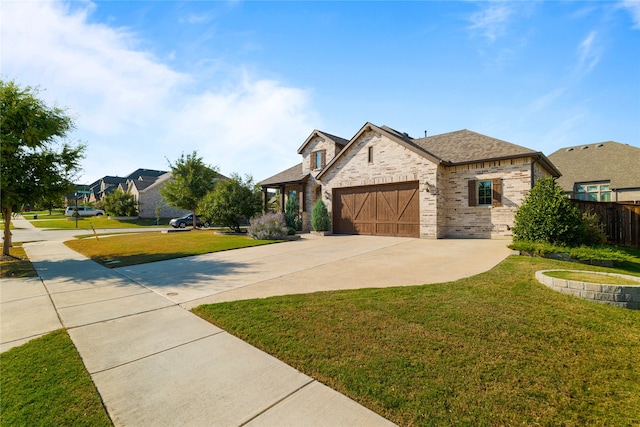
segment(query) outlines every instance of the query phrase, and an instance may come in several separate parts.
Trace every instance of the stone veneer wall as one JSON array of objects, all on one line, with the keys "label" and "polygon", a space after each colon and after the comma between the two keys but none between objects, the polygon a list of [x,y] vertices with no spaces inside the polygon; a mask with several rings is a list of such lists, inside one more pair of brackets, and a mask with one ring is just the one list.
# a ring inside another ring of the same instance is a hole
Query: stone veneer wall
[{"label": "stone veneer wall", "polygon": [[[515,212],[531,188],[532,182],[531,157],[485,162],[449,167],[445,171],[444,197],[441,206],[443,217],[440,223],[442,237],[491,238],[510,237],[513,225]],[[497,207],[489,206],[469,206],[468,193],[468,180],[487,180],[499,177],[502,181],[502,206]],[[547,171],[534,165],[534,176],[549,176]]]},{"label": "stone veneer wall", "polygon": [[157,206],[161,206],[160,213],[160,218],[170,218],[179,217],[191,213],[190,211],[168,206],[166,202],[161,195],[159,191],[162,185],[153,185],[139,193],[139,214],[141,218],[155,218],[156,216],[155,210]]},{"label": "stone veneer wall", "polygon": [[309,173],[310,175],[305,188],[304,195],[305,210],[302,214],[303,224],[302,228],[304,232],[311,230],[311,215],[313,203],[315,203],[314,190],[316,186],[322,184],[315,178],[321,170],[311,170],[311,154],[316,151],[321,150],[325,150],[325,160],[327,165],[341,150],[336,144],[329,140],[316,136],[307,144],[302,152],[303,159],[302,170],[303,174]]},{"label": "stone veneer wall", "polygon": [[[437,198],[437,190],[440,185],[437,179],[443,175],[438,172],[438,166],[427,159],[374,131],[369,131],[362,134],[359,138],[323,178],[323,198],[330,213],[332,213],[332,193],[334,188],[340,188],[375,185],[415,181],[419,182],[420,224],[420,235],[424,238],[434,238],[439,237],[437,227],[438,221]],[[373,147],[373,163],[368,163],[368,147]],[[429,182],[434,189],[433,193],[426,189],[425,182]]]},{"label": "stone veneer wall", "polygon": [[630,286],[606,284],[600,284],[561,279],[552,277],[544,274],[552,270],[536,271],[536,279],[548,287],[557,291],[591,301],[632,309],[640,310],[640,278],[620,274],[610,273],[602,273],[590,271],[575,271],[581,272],[622,277],[629,279],[638,281],[638,286]]}]

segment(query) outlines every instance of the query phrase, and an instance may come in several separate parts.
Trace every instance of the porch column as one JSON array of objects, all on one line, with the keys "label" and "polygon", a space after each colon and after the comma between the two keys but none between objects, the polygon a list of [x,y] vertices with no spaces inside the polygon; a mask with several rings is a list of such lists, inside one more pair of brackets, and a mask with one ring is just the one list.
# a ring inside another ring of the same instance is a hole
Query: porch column
[{"label": "porch column", "polygon": [[286,186],[282,185],[280,187],[280,212],[285,212],[285,187]]},{"label": "porch column", "polygon": [[263,196],[262,194],[263,200],[263,213],[267,213],[268,209],[268,190],[267,192],[268,188],[267,187],[263,187]]},{"label": "porch column", "polygon": [[304,190],[304,186],[305,185],[301,184],[299,186],[299,192],[301,200],[300,199],[299,205],[302,213],[306,211],[305,197]]}]

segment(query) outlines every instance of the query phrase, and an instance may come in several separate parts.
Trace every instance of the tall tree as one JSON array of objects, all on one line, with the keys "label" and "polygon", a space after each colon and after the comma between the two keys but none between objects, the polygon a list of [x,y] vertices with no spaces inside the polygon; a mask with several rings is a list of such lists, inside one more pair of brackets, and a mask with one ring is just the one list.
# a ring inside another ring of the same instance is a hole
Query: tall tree
[{"label": "tall tree", "polygon": [[240,227],[242,223],[247,221],[257,213],[261,211],[261,193],[259,187],[255,185],[251,176],[247,175],[244,180],[239,175],[234,173],[230,179],[222,180],[216,184],[215,190],[207,194],[202,200],[199,206],[202,215],[207,217],[212,223],[225,226],[237,232],[241,231]]},{"label": "tall tree", "polygon": [[23,206],[29,204],[34,205],[53,196],[61,197],[72,187],[72,182],[80,168],[79,163],[83,156],[85,147],[80,144],[74,146],[64,141],[74,127],[74,123],[65,110],[58,107],[50,107],[37,97],[38,91],[30,87],[21,88],[12,81],[6,82],[0,79],[0,143],[1,149],[0,178],[1,208],[4,221],[4,234],[3,255],[8,256],[11,245],[10,221],[14,212],[20,212]]},{"label": "tall tree", "polygon": [[196,150],[192,154],[184,156],[184,152],[179,159],[173,164],[169,162],[172,174],[172,179],[159,191],[168,204],[177,208],[189,210],[193,212],[193,227],[196,228],[196,212],[200,201],[207,193],[213,189],[216,179],[219,175],[216,168],[205,164],[202,158],[198,156]]}]

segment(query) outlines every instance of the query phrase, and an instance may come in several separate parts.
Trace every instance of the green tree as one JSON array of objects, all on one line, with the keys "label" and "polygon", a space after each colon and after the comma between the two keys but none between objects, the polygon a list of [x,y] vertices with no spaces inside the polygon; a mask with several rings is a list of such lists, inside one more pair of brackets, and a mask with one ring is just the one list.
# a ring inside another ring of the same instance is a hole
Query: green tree
[{"label": "green tree", "polygon": [[53,197],[61,197],[72,188],[72,182],[80,168],[79,163],[83,156],[85,147],[80,144],[75,146],[63,141],[74,127],[74,123],[65,110],[58,107],[50,107],[37,97],[38,91],[30,87],[21,88],[12,81],[6,82],[0,79],[0,143],[1,149],[0,178],[1,208],[4,221],[4,234],[3,255],[8,256],[11,245],[10,221],[14,212],[19,212],[24,205],[35,205]]},{"label": "green tree", "polygon": [[312,215],[311,224],[314,231],[328,231],[330,228],[331,222],[329,214],[325,204],[321,198],[318,198],[312,209]]},{"label": "green tree", "polygon": [[216,179],[219,175],[216,168],[205,164],[202,158],[198,157],[197,153],[195,150],[191,155],[182,155],[174,164],[168,162],[171,169],[172,177],[160,190],[161,195],[169,205],[182,209],[193,211],[193,227],[196,228],[196,213],[200,202],[206,194],[213,190]]},{"label": "green tree", "polygon": [[302,221],[299,215],[299,207],[297,194],[295,191],[291,191],[287,199],[285,206],[285,217],[286,225],[293,230],[300,230],[302,226]]},{"label": "green tree", "polygon": [[199,206],[200,212],[202,216],[210,220],[211,223],[221,225],[229,228],[237,232],[241,231],[240,227],[242,223],[245,223],[257,213],[261,211],[261,193],[259,187],[253,183],[253,178],[247,175],[244,180],[237,174],[233,173],[230,179],[222,180],[217,183],[215,189],[204,197]]},{"label": "green tree", "polygon": [[119,189],[118,189],[104,197],[103,206],[104,210],[109,214],[115,216],[135,216],[137,213],[135,199],[133,195],[129,193],[126,193]]},{"label": "green tree", "polygon": [[514,241],[526,241],[568,245],[578,245],[582,243],[585,235],[582,213],[566,196],[563,191],[552,178],[546,177],[538,180],[525,199],[523,203],[518,209],[515,215],[513,234]]}]

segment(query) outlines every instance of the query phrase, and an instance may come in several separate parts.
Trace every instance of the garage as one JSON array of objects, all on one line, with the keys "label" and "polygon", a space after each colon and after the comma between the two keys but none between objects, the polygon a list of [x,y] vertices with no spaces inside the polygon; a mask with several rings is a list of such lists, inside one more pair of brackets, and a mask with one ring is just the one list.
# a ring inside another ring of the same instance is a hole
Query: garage
[{"label": "garage", "polygon": [[334,188],[333,193],[333,231],[337,234],[354,234],[407,237],[420,237],[419,198],[419,185],[417,181],[393,184],[344,188]]}]

